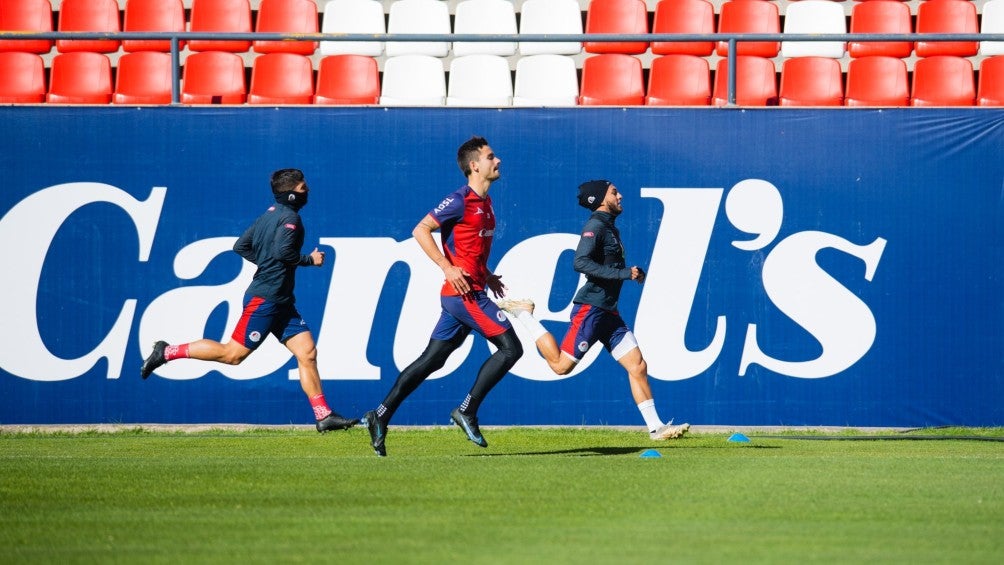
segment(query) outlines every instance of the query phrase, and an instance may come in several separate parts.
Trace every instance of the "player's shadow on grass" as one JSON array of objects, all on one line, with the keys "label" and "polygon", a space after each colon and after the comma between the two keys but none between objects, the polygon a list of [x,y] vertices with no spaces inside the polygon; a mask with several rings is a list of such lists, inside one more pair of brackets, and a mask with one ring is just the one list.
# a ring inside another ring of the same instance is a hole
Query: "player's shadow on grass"
[{"label": "player's shadow on grass", "polygon": [[[464,454],[465,456],[480,457],[523,456],[544,455],[566,455],[583,457],[600,456],[612,456],[638,454],[653,448],[649,446],[642,447],[588,447],[552,450],[497,453]],[[685,445],[677,444],[672,447],[663,449],[699,448],[704,449],[719,447],[706,445]],[[743,445],[743,449],[780,449],[780,446],[751,445]]]}]

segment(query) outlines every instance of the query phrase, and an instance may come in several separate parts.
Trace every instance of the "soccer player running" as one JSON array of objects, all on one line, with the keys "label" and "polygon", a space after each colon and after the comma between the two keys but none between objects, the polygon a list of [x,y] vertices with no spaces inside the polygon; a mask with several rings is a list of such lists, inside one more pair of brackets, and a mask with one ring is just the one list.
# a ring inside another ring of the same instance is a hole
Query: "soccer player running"
[{"label": "soccer player running", "polygon": [[[376,409],[365,413],[363,419],[368,429],[372,446],[378,456],[386,456],[385,441],[389,422],[400,405],[430,374],[443,367],[451,353],[459,348],[473,329],[498,348],[481,367],[473,385],[463,402],[450,413],[452,421],[461,428],[471,442],[483,448],[488,446],[478,424],[477,412],[484,399],[522,355],[522,346],[505,314],[487,297],[486,288],[498,299],[504,296],[504,287],[499,276],[491,272],[487,267],[496,221],[488,191],[493,182],[500,178],[500,160],[483,137],[474,137],[461,145],[457,153],[458,166],[467,178],[467,185],[448,195],[419,222],[412,233],[421,248],[432,261],[443,270],[445,281],[441,291],[441,314],[425,350],[418,358],[402,371],[382,402]],[[431,233],[441,230],[442,252]]]},{"label": "soccer player running", "polygon": [[281,169],[271,174],[271,187],[276,204],[259,217],[238,239],[233,249],[245,259],[255,264],[257,269],[244,297],[244,309],[230,341],[224,344],[207,339],[179,345],[170,345],[163,341],[157,341],[141,368],[142,379],[146,379],[159,367],[174,359],[187,358],[238,365],[254,351],[270,333],[280,340],[297,358],[300,383],[313,409],[317,432],[346,429],[356,424],[359,420],[345,418],[330,409],[324,397],[316,360],[316,345],[309,328],[296,309],[294,296],[295,270],[302,266],[322,266],[326,254],[316,248],[308,255],[301,255],[305,234],[299,211],[307,203],[309,190],[302,172],[297,169]]},{"label": "soccer player running", "polygon": [[539,352],[556,374],[563,375],[570,373],[594,343],[600,341],[617,361],[627,370],[632,395],[647,426],[651,440],[664,440],[679,437],[689,429],[689,424],[672,425],[672,421],[664,424],[658,415],[648,381],[647,366],[635,337],[616,310],[623,281],[631,279],[643,284],[646,273],[640,266],[626,266],[623,246],[614,220],[623,212],[622,196],[611,182],[606,180],[594,180],[579,185],[578,203],[593,212],[582,230],[575,254],[574,270],[586,275],[586,283],[574,296],[570,327],[559,347],[554,337],[533,317],[534,303],[529,300],[500,300],[499,305],[529,330]]}]

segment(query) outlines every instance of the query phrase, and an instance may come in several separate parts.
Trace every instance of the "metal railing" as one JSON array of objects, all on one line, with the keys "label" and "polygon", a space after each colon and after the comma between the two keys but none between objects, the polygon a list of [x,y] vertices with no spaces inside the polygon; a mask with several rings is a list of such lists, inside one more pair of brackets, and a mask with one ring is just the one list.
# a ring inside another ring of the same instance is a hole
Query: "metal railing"
[{"label": "metal railing", "polygon": [[180,41],[198,40],[280,41],[425,42],[516,42],[727,42],[729,46],[727,58],[728,64],[727,97],[729,106],[736,105],[736,46],[742,42],[916,42],[920,41],[941,42],[963,41],[968,42],[1004,42],[1004,33],[870,34],[854,33],[836,34],[731,33],[697,34],[492,34],[360,34],[226,32],[26,32],[0,31],[0,39],[38,39],[61,40],[87,39],[130,40],[167,40],[171,41],[172,73],[172,105],[180,104]]}]

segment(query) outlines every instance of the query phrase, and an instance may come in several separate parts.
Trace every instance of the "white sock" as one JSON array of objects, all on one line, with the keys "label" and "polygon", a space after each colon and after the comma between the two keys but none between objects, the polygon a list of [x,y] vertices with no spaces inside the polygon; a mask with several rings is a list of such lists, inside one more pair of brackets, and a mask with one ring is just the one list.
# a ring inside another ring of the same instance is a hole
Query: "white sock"
[{"label": "white sock", "polygon": [[535,343],[539,338],[548,333],[541,323],[536,319],[528,311],[522,311],[517,315],[517,319],[531,334],[532,339]]},{"label": "white sock", "polygon": [[645,421],[649,431],[654,431],[663,426],[661,419],[659,417],[655,406],[654,399],[649,399],[637,404],[637,406]]}]

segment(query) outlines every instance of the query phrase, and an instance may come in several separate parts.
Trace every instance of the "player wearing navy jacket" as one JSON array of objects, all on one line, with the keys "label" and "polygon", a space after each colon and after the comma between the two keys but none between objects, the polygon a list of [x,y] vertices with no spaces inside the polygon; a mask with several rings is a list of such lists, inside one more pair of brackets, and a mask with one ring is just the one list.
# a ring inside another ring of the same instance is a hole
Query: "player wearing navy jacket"
[{"label": "player wearing navy jacket", "polygon": [[498,303],[529,330],[538,350],[555,373],[563,375],[569,374],[595,342],[600,341],[617,361],[627,370],[632,395],[654,441],[679,437],[687,431],[689,424],[672,425],[672,421],[664,424],[658,415],[648,381],[647,366],[635,337],[616,309],[623,282],[627,280],[644,281],[645,273],[641,266],[626,267],[624,248],[614,220],[623,212],[622,195],[609,180],[593,180],[579,186],[578,203],[593,212],[582,229],[573,264],[574,270],[587,276],[586,282],[574,296],[569,329],[559,347],[554,337],[532,315],[534,304],[531,300],[503,300]]},{"label": "player wearing navy jacket", "polygon": [[258,267],[245,294],[243,313],[229,342],[223,344],[206,338],[182,345],[171,345],[163,341],[156,341],[152,352],[145,360],[141,369],[142,378],[146,379],[157,368],[174,359],[187,358],[239,365],[271,334],[281,341],[297,358],[301,386],[312,406],[318,432],[350,428],[359,421],[344,418],[330,409],[324,397],[316,360],[316,346],[309,328],[295,307],[294,287],[296,268],[303,266],[322,266],[326,254],[316,248],[308,255],[301,255],[305,231],[298,211],[307,203],[309,189],[299,169],[281,169],[271,175],[271,185],[275,203],[239,237],[233,248],[240,255]]},{"label": "player wearing navy jacket", "polygon": [[[448,195],[420,221],[413,231],[413,236],[427,256],[443,270],[445,281],[441,291],[442,312],[427,347],[420,357],[403,370],[381,404],[362,416],[370,433],[371,444],[378,456],[386,456],[385,439],[389,422],[400,405],[430,374],[443,367],[450,354],[460,346],[473,329],[498,348],[482,366],[472,387],[463,402],[451,412],[451,420],[462,429],[469,440],[481,447],[488,447],[478,425],[477,412],[485,397],[523,354],[522,347],[507,317],[487,296],[486,288],[497,298],[504,296],[504,287],[499,277],[489,270],[487,264],[495,229],[495,215],[488,192],[492,183],[500,177],[500,161],[484,138],[475,137],[462,144],[457,153],[458,166],[468,179],[468,184]],[[437,245],[432,235],[435,230],[441,231],[442,249]]]}]

